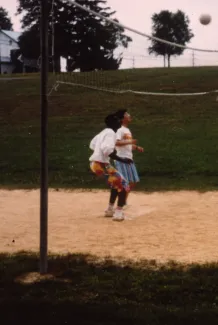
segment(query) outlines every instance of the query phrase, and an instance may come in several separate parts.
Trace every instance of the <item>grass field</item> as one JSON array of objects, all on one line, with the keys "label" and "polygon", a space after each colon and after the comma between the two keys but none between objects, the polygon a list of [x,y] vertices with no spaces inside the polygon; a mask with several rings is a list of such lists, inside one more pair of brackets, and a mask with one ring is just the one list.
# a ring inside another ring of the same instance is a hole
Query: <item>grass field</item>
[{"label": "grass field", "polygon": [[[75,254],[64,256],[49,254],[49,274],[40,278],[37,273],[39,257],[33,253],[21,252],[9,254],[2,252],[0,256],[0,308],[1,324],[5,325],[19,323],[30,325],[46,324],[107,325],[202,325],[207,324],[214,325],[218,323],[218,263],[201,265],[194,264],[186,265],[171,263],[160,265],[154,260],[135,263],[128,261],[120,263],[107,259],[100,261],[98,257]],[[92,137],[104,127],[103,120],[106,114],[121,108],[129,109],[133,117],[131,128],[135,137],[145,150],[145,154],[136,154],[135,158],[141,179],[138,189],[149,192],[154,191],[192,189],[200,191],[217,190],[218,180],[218,130],[217,126],[218,114],[218,105],[215,94],[192,97],[152,97],[129,94],[114,94],[77,87],[63,85],[49,97],[49,137],[48,141],[49,165],[49,186],[56,188],[106,188],[105,184],[95,179],[90,172],[88,160],[90,153],[88,146]],[[0,187],[5,188],[37,188],[40,184],[40,117],[39,76],[33,75],[34,79],[6,80],[0,80],[0,128],[1,132]],[[174,93],[208,91],[218,89],[218,67],[206,68],[151,69],[77,75],[73,77],[62,75],[59,79],[78,83],[95,85],[111,88]],[[49,87],[54,83],[51,76]]]},{"label": "grass field", "polygon": [[50,275],[41,278],[35,273],[38,263],[38,255],[23,253],[11,255],[0,254],[0,300],[1,324],[14,324],[18,322],[24,324],[50,324],[115,325],[119,324],[136,325],[203,325],[207,324],[216,325],[218,321],[218,264],[182,266],[178,264],[158,265],[153,261],[149,261],[136,265],[129,261],[122,265],[115,264],[112,260],[97,262],[92,256],[74,255],[69,255],[65,257],[53,256],[49,257]]},{"label": "grass field", "polygon": [[[129,109],[133,117],[132,130],[135,137],[145,150],[144,154],[136,154],[135,158],[141,178],[141,182],[137,189],[148,191],[157,190],[197,189],[201,190],[217,188],[218,180],[218,150],[217,139],[218,135],[217,122],[218,114],[216,98],[216,94],[190,97],[153,97],[130,94],[113,94],[77,87],[61,85],[57,92],[53,92],[49,99],[49,137],[48,141],[49,161],[49,183],[50,187],[88,188],[105,187],[105,184],[98,181],[90,174],[88,159],[91,153],[88,147],[91,138],[104,127],[103,120],[106,114],[121,108]],[[1,99],[0,117],[1,129],[1,137],[0,150],[4,154],[0,164],[2,170],[0,184],[5,187],[39,187],[40,157],[40,115],[39,80],[29,80],[1,81],[0,93]],[[206,68],[148,69],[92,74],[77,75],[73,77],[61,76],[61,80],[72,81],[118,89],[132,89],[145,91],[166,92],[196,92],[216,89],[218,86],[217,67]]]}]

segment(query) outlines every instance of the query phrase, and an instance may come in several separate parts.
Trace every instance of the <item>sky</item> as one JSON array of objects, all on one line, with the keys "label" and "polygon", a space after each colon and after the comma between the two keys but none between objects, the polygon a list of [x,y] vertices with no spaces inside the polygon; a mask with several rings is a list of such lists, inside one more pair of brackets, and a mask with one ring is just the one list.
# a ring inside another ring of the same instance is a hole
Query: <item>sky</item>
[{"label": "sky", "polygon": [[[217,34],[218,26],[218,5],[217,0],[153,0],[149,1],[141,0],[108,0],[107,2],[111,9],[116,11],[115,17],[124,25],[149,35],[151,34],[151,18],[152,14],[157,13],[162,10],[169,10],[174,12],[178,10],[184,11],[190,20],[190,27],[195,36],[187,46],[204,49],[218,50],[218,38]],[[123,58],[122,68],[162,66],[163,64],[163,59],[148,55],[148,48],[150,43],[146,37],[139,36],[127,31],[125,32],[132,37],[133,41],[127,50],[124,51]],[[208,53],[196,51],[185,50],[184,55],[177,58],[172,58],[172,66],[211,65],[218,65],[218,53]],[[17,4],[17,0],[8,0],[4,2],[3,7],[8,11],[13,23],[14,31],[21,31],[20,16],[15,16]],[[212,22],[206,26],[201,25],[199,21],[200,15],[206,13],[212,15]]]}]

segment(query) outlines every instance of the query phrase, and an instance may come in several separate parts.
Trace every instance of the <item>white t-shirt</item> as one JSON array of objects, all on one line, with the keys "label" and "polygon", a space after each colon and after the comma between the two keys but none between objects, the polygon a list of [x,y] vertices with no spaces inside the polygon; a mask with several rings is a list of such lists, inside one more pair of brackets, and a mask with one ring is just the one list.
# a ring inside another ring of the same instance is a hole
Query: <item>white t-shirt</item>
[{"label": "white t-shirt", "polygon": [[[119,156],[123,158],[126,158],[133,159],[132,146],[133,145],[126,145],[124,146],[116,146],[117,154]],[[132,140],[132,134],[130,130],[127,127],[123,126],[120,128],[119,128],[116,134],[116,140]]]},{"label": "white t-shirt", "polygon": [[89,161],[96,161],[104,163],[109,163],[110,159],[109,155],[114,151],[116,143],[116,136],[115,132],[111,129],[110,128],[106,128],[98,134],[93,138],[90,144],[90,149],[94,151],[90,158],[89,157]]}]

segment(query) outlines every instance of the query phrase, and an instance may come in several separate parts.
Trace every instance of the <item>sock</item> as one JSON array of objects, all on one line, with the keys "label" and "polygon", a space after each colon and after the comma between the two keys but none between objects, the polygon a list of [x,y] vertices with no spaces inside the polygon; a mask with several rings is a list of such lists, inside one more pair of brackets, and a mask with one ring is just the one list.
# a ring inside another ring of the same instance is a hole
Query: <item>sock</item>
[{"label": "sock", "polygon": [[108,210],[113,210],[114,206],[114,204],[109,203]]}]

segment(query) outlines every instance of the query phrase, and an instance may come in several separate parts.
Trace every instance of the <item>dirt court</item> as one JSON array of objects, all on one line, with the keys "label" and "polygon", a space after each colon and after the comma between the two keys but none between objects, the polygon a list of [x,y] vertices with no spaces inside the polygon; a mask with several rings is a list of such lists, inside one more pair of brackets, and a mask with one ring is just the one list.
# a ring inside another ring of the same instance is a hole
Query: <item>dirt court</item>
[{"label": "dirt court", "polygon": [[[145,194],[147,193],[131,193],[129,200],[130,207],[126,212],[128,219],[123,222],[115,222],[103,216],[108,202],[108,191],[61,191],[49,190],[49,230],[48,243],[50,252],[59,253],[90,253],[101,257],[124,258],[136,260],[143,259],[154,259],[160,262],[175,260],[179,262],[205,262],[218,261],[218,219],[217,214],[218,192],[212,192],[202,193],[185,191]],[[0,252],[15,252],[21,250],[39,251],[39,190],[16,190],[12,191],[0,190]]]}]

